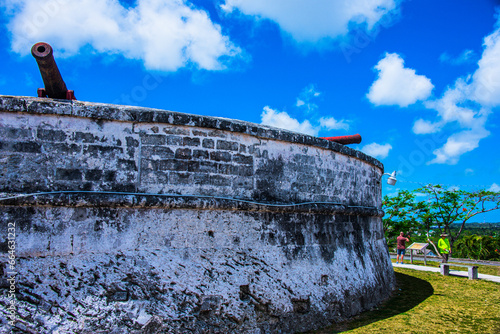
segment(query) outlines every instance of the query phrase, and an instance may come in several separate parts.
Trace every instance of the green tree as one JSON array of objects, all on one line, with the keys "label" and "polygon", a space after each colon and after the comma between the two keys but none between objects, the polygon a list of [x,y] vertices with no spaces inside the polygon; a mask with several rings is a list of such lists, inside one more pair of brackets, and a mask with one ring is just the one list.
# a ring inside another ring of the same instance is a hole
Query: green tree
[{"label": "green tree", "polygon": [[415,195],[409,191],[403,190],[393,197],[385,196],[383,200],[383,204],[385,212],[383,219],[383,223],[384,233],[388,244],[394,243],[400,232],[404,232],[405,235],[412,234],[417,230],[421,229],[421,225],[418,219],[419,210],[415,201]]},{"label": "green tree", "polygon": [[[466,222],[473,217],[482,213],[500,209],[500,193],[483,190],[472,192],[450,189],[445,189],[440,185],[428,185],[412,191],[401,190],[397,196],[391,197],[385,196],[383,203],[385,214],[383,221],[385,235],[388,241],[394,239],[400,231],[413,231],[426,236],[428,241],[433,245],[438,254],[437,248],[430,236],[431,230],[437,230],[438,234],[444,233],[448,234],[452,251],[454,242],[458,239],[464,229]],[[459,228],[452,230],[451,225],[459,222]]]},{"label": "green tree", "polygon": [[[500,193],[483,190],[472,192],[468,192],[463,190],[449,189],[445,189],[440,185],[427,185],[414,191],[425,196],[425,200],[420,203],[427,208],[421,212],[420,222],[427,223],[428,227],[436,225],[439,232],[448,234],[452,251],[454,242],[458,239],[464,229],[466,222],[472,218],[482,213],[500,209]],[[455,230],[450,227],[455,223],[459,223],[459,229]]]}]

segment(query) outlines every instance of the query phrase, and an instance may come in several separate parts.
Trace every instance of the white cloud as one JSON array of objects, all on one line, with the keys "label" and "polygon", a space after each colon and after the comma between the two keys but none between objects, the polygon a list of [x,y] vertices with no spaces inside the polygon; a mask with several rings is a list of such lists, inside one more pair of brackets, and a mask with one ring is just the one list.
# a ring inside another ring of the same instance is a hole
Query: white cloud
[{"label": "white cloud", "polygon": [[444,146],[434,151],[436,157],[428,163],[431,164],[436,163],[441,164],[456,164],[459,160],[460,156],[475,149],[479,146],[479,141],[491,134],[482,126],[480,125],[470,130],[466,130],[452,135],[448,139]]},{"label": "white cloud", "polygon": [[471,94],[470,87],[463,79],[459,78],[453,87],[448,88],[440,99],[426,102],[426,107],[437,110],[442,124],[453,122],[458,122],[461,127],[472,127],[476,122],[477,111],[473,110],[471,104],[466,104]]},{"label": "white cloud", "polygon": [[483,45],[484,49],[482,56],[478,63],[479,67],[473,75],[472,90],[471,99],[479,103],[484,106],[489,106],[491,107],[500,105],[500,28],[497,28],[493,33],[486,37],[485,37]]},{"label": "white cloud", "polygon": [[422,119],[418,119],[414,124],[413,128],[413,132],[416,134],[427,134],[434,133],[440,130],[440,124],[438,123],[433,123]]},{"label": "white cloud", "polygon": [[308,120],[301,122],[293,118],[283,111],[282,112],[272,109],[268,106],[265,106],[261,115],[261,124],[276,127],[314,136],[317,136],[319,132],[319,128],[312,126]]},{"label": "white cloud", "polygon": [[4,5],[13,16],[8,26],[12,36],[11,46],[12,50],[23,55],[29,54],[32,44],[41,41],[49,42],[57,51],[57,56],[71,56],[80,52],[84,47],[91,46],[97,53],[120,54],[127,58],[143,61],[147,69],[166,71],[174,71],[182,67],[193,65],[198,68],[208,70],[219,70],[225,68],[225,61],[240,54],[241,50],[222,34],[220,26],[212,22],[205,11],[199,10],[181,0],[137,0],[132,7],[125,7],[117,0],[3,0]]},{"label": "white cloud", "polygon": [[465,169],[464,173],[467,175],[472,175],[476,172],[472,169],[470,168],[466,168],[468,169]]},{"label": "white cloud", "polygon": [[488,190],[489,191],[496,192],[500,192],[500,186],[497,184],[495,183],[494,182]]},{"label": "white cloud", "polygon": [[261,124],[267,125],[314,136],[318,136],[318,134],[322,129],[331,130],[348,130],[349,126],[345,120],[338,121],[331,117],[323,118],[325,117],[320,118],[318,122],[314,122],[315,126],[308,120],[300,122],[296,119],[291,117],[287,112],[273,109],[268,106],[265,106],[261,115]]},{"label": "white cloud", "polygon": [[429,125],[428,131],[432,130],[432,125],[442,129],[447,123],[457,123],[461,130],[451,135],[443,146],[434,151],[436,157],[428,163],[451,164],[456,164],[462,155],[473,150],[479,146],[480,140],[485,138],[491,134],[485,127],[489,115],[493,107],[500,106],[500,28],[497,28],[493,33],[485,37],[483,45],[484,49],[481,58],[478,62],[478,69],[471,75],[456,80],[453,86],[448,88],[440,99],[425,102],[426,107],[437,111],[438,120],[434,122],[422,120],[417,120],[413,128],[415,133],[426,133],[426,125]]},{"label": "white cloud", "polygon": [[370,102],[376,105],[397,105],[401,107],[405,107],[418,101],[427,99],[430,95],[434,87],[429,79],[422,75],[417,75],[414,69],[405,68],[403,59],[397,54],[393,53],[392,54],[386,53],[385,57],[379,61],[375,67],[379,72],[378,78],[371,86],[367,95]]},{"label": "white cloud", "polygon": [[475,54],[473,50],[464,50],[459,56],[455,57],[452,56],[445,52],[441,54],[439,60],[444,63],[447,63],[453,65],[459,65],[473,62],[474,60]]},{"label": "white cloud", "polygon": [[[462,155],[473,150],[479,146],[479,141],[487,136],[491,133],[485,129],[485,124],[490,111],[489,109],[481,107],[472,101],[472,86],[463,79],[459,78],[453,87],[448,88],[440,99],[426,102],[425,104],[427,108],[431,108],[436,110],[438,114],[438,120],[434,123],[424,120],[417,120],[414,125],[413,129],[414,133],[421,134],[435,132],[443,129],[446,124],[453,123],[457,123],[462,130],[450,136],[445,144],[440,148],[433,152],[436,156],[429,164],[435,163],[442,164],[456,164]],[[429,132],[425,132],[427,124]]]},{"label": "white cloud", "polygon": [[366,145],[360,150],[365,153],[367,153],[366,154],[377,158],[382,159],[386,158],[388,156],[389,152],[392,148],[391,144],[386,144],[382,145],[377,143],[373,143]]},{"label": "white cloud", "polygon": [[323,117],[319,119],[320,126],[328,130],[341,130],[339,129],[345,130],[349,130],[349,125],[347,121],[343,120],[339,121],[332,117]]},{"label": "white cloud", "polygon": [[341,120],[337,120],[333,117],[319,117],[315,111],[319,108],[313,101],[314,99],[318,98],[321,94],[316,88],[314,84],[310,84],[303,89],[299,95],[295,106],[312,120],[307,119],[301,122],[291,116],[286,112],[273,109],[268,106],[264,107],[261,116],[261,124],[267,125],[289,130],[314,136],[317,136],[321,130],[349,130],[349,122],[343,119]]},{"label": "white cloud", "polygon": [[335,38],[346,34],[353,25],[361,26],[366,25],[368,29],[372,29],[386,14],[396,9],[400,0],[318,0],[312,1],[290,0],[226,0],[221,7],[227,12],[231,12],[237,9],[244,14],[275,21],[283,31],[289,34],[298,42],[317,42],[324,38]]},{"label": "white cloud", "polygon": [[304,88],[297,99],[296,106],[300,108],[305,112],[307,113],[311,113],[315,112],[318,108],[317,104],[314,103],[313,100],[321,95],[321,93],[317,91],[315,85],[311,84]]}]

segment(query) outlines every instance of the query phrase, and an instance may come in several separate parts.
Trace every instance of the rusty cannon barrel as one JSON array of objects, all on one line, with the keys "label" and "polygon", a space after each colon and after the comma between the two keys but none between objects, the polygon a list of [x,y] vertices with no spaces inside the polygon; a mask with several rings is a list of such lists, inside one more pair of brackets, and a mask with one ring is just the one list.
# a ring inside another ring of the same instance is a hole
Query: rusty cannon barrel
[{"label": "rusty cannon barrel", "polygon": [[356,135],[339,136],[333,137],[321,137],[319,138],[323,139],[336,142],[342,144],[342,145],[353,144],[359,144],[361,141],[361,136],[358,134],[354,134]]},{"label": "rusty cannon barrel", "polygon": [[60,99],[76,100],[73,90],[68,90],[54,59],[52,47],[48,43],[40,42],[33,45],[31,49],[31,52],[37,63],[44,83],[44,88],[38,88],[38,97],[46,97]]}]

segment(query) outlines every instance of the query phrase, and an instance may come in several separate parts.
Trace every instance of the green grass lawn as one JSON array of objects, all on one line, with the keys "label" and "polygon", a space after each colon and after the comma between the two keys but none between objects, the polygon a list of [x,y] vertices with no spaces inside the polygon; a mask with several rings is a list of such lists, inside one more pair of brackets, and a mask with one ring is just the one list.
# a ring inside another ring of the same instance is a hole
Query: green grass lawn
[{"label": "green grass lawn", "polygon": [[392,297],[376,309],[363,313],[351,320],[337,325],[314,332],[315,333],[405,333],[483,333],[500,334],[500,284],[493,282],[481,280],[469,280],[465,277],[443,276],[438,273],[420,271],[402,268],[395,268],[397,283],[397,288]]}]

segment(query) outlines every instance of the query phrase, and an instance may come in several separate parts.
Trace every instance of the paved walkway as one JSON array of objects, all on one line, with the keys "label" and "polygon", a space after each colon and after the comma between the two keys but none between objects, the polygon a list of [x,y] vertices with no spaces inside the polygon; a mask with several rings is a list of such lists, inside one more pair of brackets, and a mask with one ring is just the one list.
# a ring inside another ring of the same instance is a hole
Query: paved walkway
[{"label": "paved walkway", "polygon": [[[408,263],[410,262],[406,262],[403,264],[392,263],[393,267],[412,269],[416,270],[436,272],[440,273],[440,268],[438,267],[433,267],[418,265],[413,265]],[[478,272],[478,279],[488,280],[491,281],[495,282],[500,283],[500,276],[486,275]],[[450,269],[449,273],[452,275],[457,276],[468,277],[468,273],[467,271],[463,271],[455,270]],[[452,265],[452,263],[449,264]]]}]

